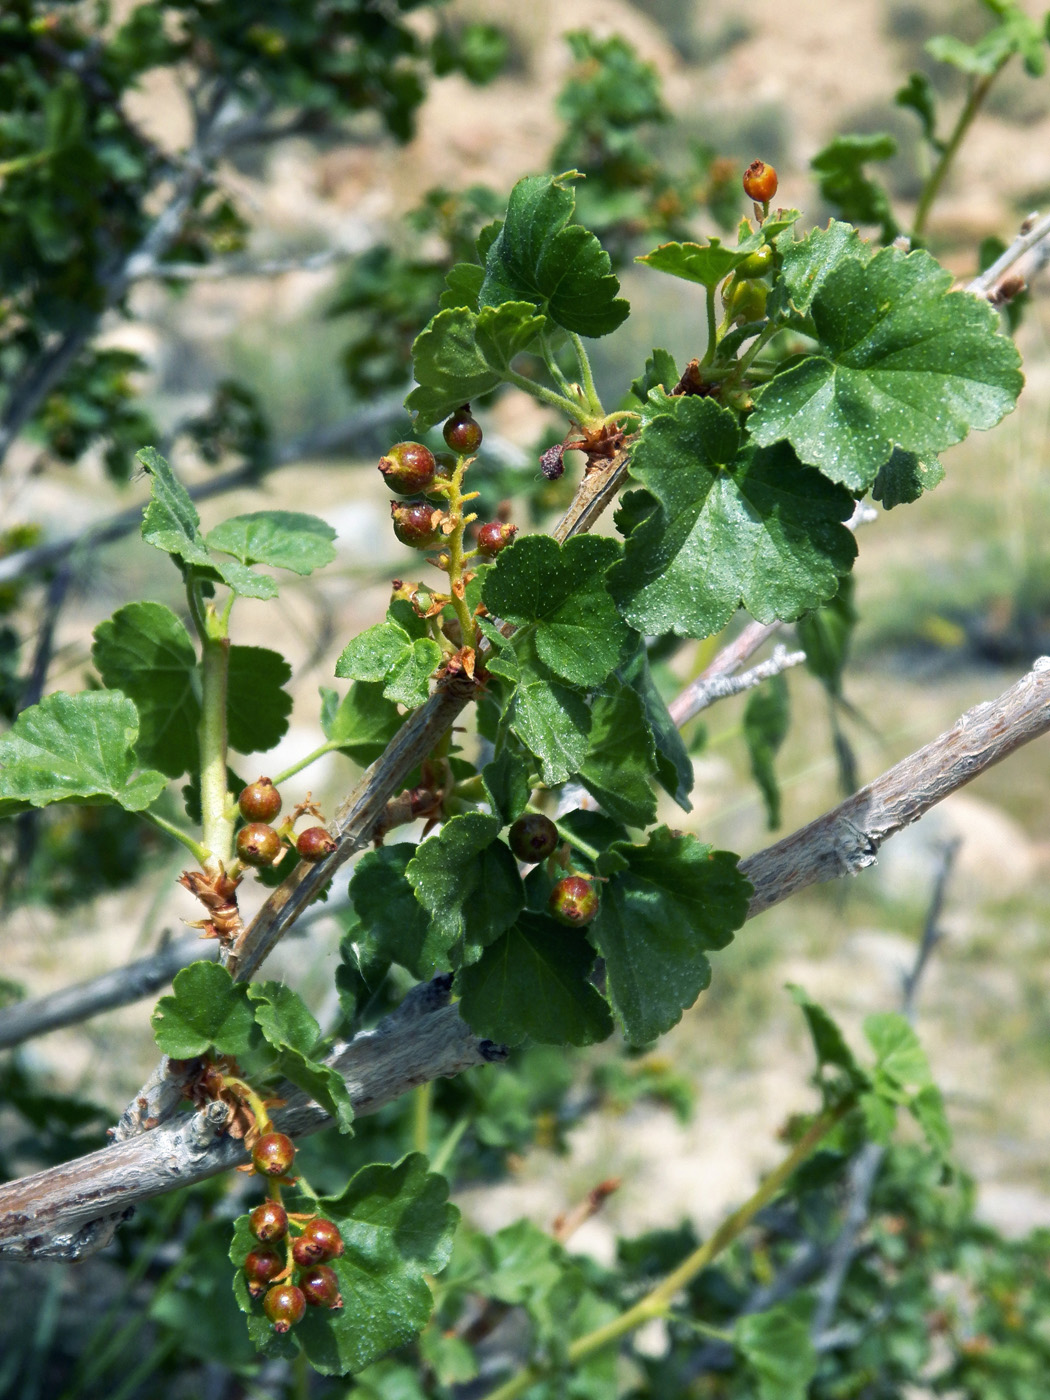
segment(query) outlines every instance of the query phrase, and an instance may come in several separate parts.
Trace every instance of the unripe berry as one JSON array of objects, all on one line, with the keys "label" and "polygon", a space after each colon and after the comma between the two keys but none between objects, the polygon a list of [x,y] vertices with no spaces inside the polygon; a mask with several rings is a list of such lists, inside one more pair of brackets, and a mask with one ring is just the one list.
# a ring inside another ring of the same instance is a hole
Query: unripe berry
[{"label": "unripe berry", "polygon": [[773,250],[770,245],[765,244],[753,252],[741,263],[735,268],[735,276],[739,281],[762,276],[770,270],[773,260]]},{"label": "unripe berry", "polygon": [[287,1283],[274,1286],[267,1291],[262,1305],[267,1316],[273,1324],[275,1333],[286,1333],[301,1320],[305,1312],[306,1302],[304,1295],[298,1287]]},{"label": "unripe berry", "polygon": [[443,433],[444,440],[449,448],[461,455],[470,455],[476,453],[482,442],[482,431],[470,412],[469,407],[465,406],[453,414],[444,424]]},{"label": "unripe berry", "polygon": [[599,912],[599,896],[593,884],[589,879],[578,876],[567,876],[556,883],[549,897],[548,910],[554,919],[565,926],[581,927],[592,922]]},{"label": "unripe berry", "polygon": [[323,826],[316,826],[304,830],[297,838],[296,849],[301,859],[313,862],[317,862],[323,859],[334,851],[337,843]]},{"label": "unripe berry", "polygon": [[295,1244],[302,1244],[309,1253],[311,1263],[322,1263],[341,1256],[345,1248],[343,1240],[338,1228],[332,1221],[322,1217],[317,1217],[307,1223],[302,1234]]},{"label": "unripe berry", "polygon": [[769,289],[765,282],[754,280],[731,283],[724,301],[733,321],[738,324],[745,324],[759,320],[764,316]]},{"label": "unripe berry", "polygon": [[486,557],[493,557],[513,541],[518,527],[510,524],[498,522],[490,522],[483,525],[478,529],[476,539],[476,547],[479,553]]},{"label": "unripe berry", "polygon": [[255,822],[244,827],[238,832],[236,842],[238,857],[248,866],[263,867],[272,864],[282,852],[282,843],[275,829],[265,823]]},{"label": "unripe berry", "polygon": [[435,457],[425,445],[413,442],[403,442],[395,445],[379,461],[378,468],[390,490],[402,495],[411,495],[424,490],[432,483],[435,473]]},{"label": "unripe berry", "polygon": [[775,169],[761,160],[754,160],[745,172],[743,178],[743,187],[746,194],[757,203],[766,204],[775,196],[778,186],[778,178]]},{"label": "unripe berry", "polygon": [[559,844],[559,837],[555,825],[548,817],[537,813],[527,813],[515,821],[510,827],[508,838],[512,852],[521,862],[536,863],[552,854]]},{"label": "unripe berry", "polygon": [[271,822],[281,810],[282,802],[280,794],[269,777],[261,777],[241,790],[238,800],[239,809],[242,816],[247,822]]},{"label": "unripe berry", "polygon": [[250,1213],[249,1226],[253,1235],[261,1241],[271,1242],[283,1239],[287,1232],[288,1222],[287,1211],[281,1203],[274,1200],[268,1200],[263,1202]]},{"label": "unripe berry", "polygon": [[272,1132],[260,1137],[254,1147],[252,1157],[254,1167],[260,1174],[272,1177],[285,1176],[291,1169],[296,1149],[291,1139],[284,1134]]},{"label": "unripe berry", "polygon": [[308,1305],[336,1309],[343,1308],[343,1301],[339,1289],[337,1276],[332,1269],[324,1265],[310,1268],[299,1276],[299,1286]]},{"label": "unripe berry", "polygon": [[278,1253],[271,1249],[252,1250],[246,1258],[243,1267],[247,1282],[248,1292],[254,1297],[258,1297],[266,1287],[284,1268],[284,1261]]},{"label": "unripe berry", "polygon": [[391,513],[394,532],[399,541],[409,547],[423,550],[432,547],[440,537],[439,521],[442,514],[437,508],[425,502],[398,503],[391,502]]}]

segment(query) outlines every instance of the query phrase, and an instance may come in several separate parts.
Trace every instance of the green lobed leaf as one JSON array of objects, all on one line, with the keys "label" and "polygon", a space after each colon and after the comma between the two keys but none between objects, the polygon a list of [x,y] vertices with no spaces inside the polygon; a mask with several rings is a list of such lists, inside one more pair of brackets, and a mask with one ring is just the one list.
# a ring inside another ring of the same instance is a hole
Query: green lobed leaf
[{"label": "green lobed leaf", "polygon": [[605,961],[608,994],[618,1020],[631,1043],[645,1044],[671,1028],[710,982],[711,968],[705,953],[726,946],[746,917],[751,887],[737,869],[737,856],[700,844],[693,835],[674,835],[664,826],[651,833],[645,846],[615,842],[599,863],[600,872],[613,875],[602,888],[600,912],[589,931]]},{"label": "green lobed leaf", "polygon": [[828,603],[799,619],[797,626],[798,639],[806,654],[806,668],[819,679],[831,695],[840,696],[842,692],[842,678],[857,617],[853,602],[853,576],[845,576],[838,592]]},{"label": "green lobed leaf", "polygon": [[39,704],[24,709],[0,741],[0,818],[31,808],[64,802],[104,805],[112,802],[133,813],[149,807],[166,787],[165,774],[154,769],[142,769],[135,752],[140,720],[134,703],[119,691],[104,690],[71,695],[60,692],[45,697]]},{"label": "green lobed leaf", "polygon": [[217,562],[210,555],[200,531],[199,516],[188,493],[175,476],[166,460],[151,446],[138,452],[137,459],[151,478],[151,499],[144,512],[141,534],[146,542],[189,565],[216,575],[236,592],[244,596],[266,599],[277,596],[278,587],[275,581],[236,562]]},{"label": "green lobed leaf", "polygon": [[[770,243],[792,225],[799,217],[797,211],[789,211],[766,221],[759,229],[751,231],[749,221],[742,221],[740,243],[735,247],[723,244],[719,238],[713,237],[703,244],[674,242],[667,243],[634,260],[662,272],[701,285],[713,291],[723,279],[765,243]],[[673,382],[664,386],[669,390]]]},{"label": "green lobed leaf", "polygon": [[855,540],[842,523],[853,511],[852,497],[801,465],[786,446],[757,451],[746,448],[735,459],[732,415],[708,398],[682,395],[644,427],[632,458],[632,474],[651,491],[654,504],[627,498],[627,511],[618,512],[617,523],[630,528],[623,561],[610,572],[610,587],[626,619],[641,632],[706,637],[720,631],[741,602],[758,621],[791,620],[836,593],[839,576],[849,571],[856,553]]},{"label": "green lobed leaf", "polygon": [[746,1314],[734,1326],[734,1342],[758,1382],[757,1400],[807,1400],[810,1384],[817,1372],[818,1356],[811,1335],[809,1300],[801,1300],[759,1313]]},{"label": "green lobed leaf", "polygon": [[564,782],[578,772],[588,753],[591,714],[584,700],[568,687],[541,681],[533,681],[518,685],[513,694],[509,722],[511,730],[540,764],[544,783],[551,786]]},{"label": "green lobed leaf", "polygon": [[322,687],[320,691],[322,701],[321,726],[327,740],[339,747],[340,751],[363,766],[372,763],[385,749],[404,721],[395,704],[382,696],[382,685],[357,682],[340,702],[334,690]]},{"label": "green lobed leaf", "polygon": [[831,219],[826,229],[814,229],[799,241],[793,241],[787,234],[778,239],[778,248],[783,258],[777,287],[784,289],[793,307],[803,316],[808,315],[814,299],[830,273],[844,260],[855,260],[866,266],[874,255],[875,249],[862,238],[851,224]]},{"label": "green lobed leaf", "polygon": [[693,809],[689,796],[695,780],[692,761],[652,675],[646,650],[644,644],[639,646],[636,656],[621,673],[625,682],[638,693],[643,705],[647,724],[652,735],[655,748],[657,780],[685,812]]},{"label": "green lobed leaf", "polygon": [[365,853],[356,864],[349,888],[350,897],[363,926],[360,942],[366,958],[399,963],[421,980],[437,971],[450,969],[448,955],[449,943],[442,929],[432,923],[429,915],[417,898],[404,872],[419,848],[412,843],[400,843]]},{"label": "green lobed leaf", "polygon": [[895,447],[889,459],[879,470],[871,487],[873,498],[881,503],[884,509],[889,510],[901,504],[913,503],[926,491],[931,490],[943,480],[946,470],[934,455],[924,459]]},{"label": "green lobed leaf", "polygon": [[416,426],[421,431],[442,420],[462,405],[488,393],[506,379],[514,358],[535,343],[546,323],[531,303],[518,301],[475,312],[465,307],[449,307],[439,312],[413,343],[413,369],[417,384],[404,401],[407,408],[416,415]]},{"label": "green lobed leaf", "polygon": [[511,638],[511,646],[520,658],[522,643],[532,641],[541,660],[558,676],[578,686],[601,685],[615,666],[629,634],[604,583],[610,568],[621,556],[616,541],[591,535],[576,536],[562,545],[547,535],[529,535],[501,553],[486,578],[481,596],[490,613],[530,631],[526,636]]},{"label": "green lobed leaf", "polygon": [[559,176],[529,176],[518,181],[510,194],[506,217],[486,253],[484,278],[477,297],[480,307],[496,307],[509,302],[530,302],[563,329],[590,337],[600,337],[616,329],[629,316],[629,303],[617,297],[619,282],[611,271],[611,260],[594,234],[573,221],[576,199],[570,183],[578,175],[575,171]]},{"label": "green lobed leaf", "polygon": [[656,752],[642,699],[636,691],[614,677],[610,682],[608,693],[595,699],[591,707],[592,723],[588,753],[579,771],[579,779],[609,816],[629,826],[646,827],[656,819],[656,801],[651,782],[657,771]]},{"label": "green lobed leaf", "polygon": [[534,762],[530,756],[509,738],[495,758],[482,769],[481,775],[487,797],[494,815],[505,825],[512,823],[523,812],[531,797]]},{"label": "green lobed leaf", "polygon": [[184,1059],[196,1057],[213,1048],[219,1053],[235,1056],[244,1054],[256,1043],[255,1020],[245,983],[234,983],[228,971],[215,963],[201,961],[191,964],[177,973],[172,984],[173,992],[159,1000],[151,1018],[156,1043],[162,1052],[174,1058]]},{"label": "green lobed leaf", "polygon": [[819,188],[822,195],[845,219],[857,224],[879,224],[881,241],[888,243],[897,236],[899,229],[888,195],[883,186],[865,174],[863,167],[868,161],[887,161],[897,153],[897,141],[888,133],[838,135],[811,160],[811,167],[819,178]]},{"label": "green lobed leaf", "polygon": [[478,962],[460,971],[457,978],[461,1013],[476,1033],[512,1045],[527,1038],[546,1044],[588,1045],[607,1038],[613,1027],[607,1004],[588,980],[595,954],[584,938],[542,916],[523,912],[515,924],[485,950]]},{"label": "green lobed leaf", "polygon": [[812,314],[820,341],[819,350],[754,391],[755,410],[747,424],[755,441],[766,446],[786,438],[802,460],[855,490],[868,489],[895,446],[924,458],[963,439],[971,429],[992,427],[1012,408],[1023,383],[1017,350],[1010,339],[998,333],[996,313],[985,301],[966,292],[951,291],[952,277],[927,252],[884,248],[866,265],[848,256],[831,269],[813,297]]},{"label": "green lobed leaf", "polygon": [[788,733],[790,716],[788,691],[785,677],[781,673],[753,690],[745,707],[743,726],[753,776],[765,803],[768,827],[773,830],[781,823],[781,796],[775,770],[775,757]]},{"label": "green lobed leaf", "polygon": [[428,912],[446,953],[462,942],[462,956],[469,962],[477,958],[481,949],[495,940],[511,925],[525,904],[524,888],[515,861],[508,847],[497,839],[501,825],[500,818],[475,812],[453,816],[436,834],[420,844],[405,873],[423,908]]},{"label": "green lobed leaf", "polygon": [[335,673],[337,677],[382,684],[384,697],[414,709],[428,699],[431,678],[441,663],[442,653],[437,643],[430,637],[413,637],[398,624],[387,622],[370,628],[349,642],[338,659]]},{"label": "green lobed leaf", "polygon": [[939,151],[943,151],[945,145],[936,137],[936,92],[928,76],[920,71],[914,71],[909,74],[907,82],[896,92],[894,99],[896,105],[914,110],[922,125],[924,139]]},{"label": "green lobed leaf", "polygon": [[335,1120],[341,1133],[350,1132],[354,1116],[352,1103],[347,1086],[337,1071],[312,1057],[320,1040],[320,1027],[297,993],[282,983],[273,981],[248,984],[247,995],[254,1009],[255,1022],[267,1042],[277,1053],[276,1062],[278,1070],[321,1105]]},{"label": "green lobed leaf", "polygon": [[257,512],[230,518],[208,532],[206,543],[210,548],[233,556],[245,565],[258,563],[306,575],[332,562],[335,557],[334,541],[336,532],[318,517],[303,513],[274,510]]},{"label": "green lobed leaf", "polygon": [[821,1077],[826,1066],[830,1066],[843,1072],[848,1083],[855,1089],[864,1089],[870,1086],[870,1078],[858,1063],[836,1022],[822,1006],[812,1001],[801,987],[789,983],[787,990],[804,1015],[817,1059],[817,1078]]},{"label": "green lobed leaf", "polygon": [[275,746],[286,732],[293,701],[283,686],[291,677],[291,668],[280,654],[267,648],[235,645],[229,648],[227,687],[228,740],[231,747],[241,753],[266,752]]},{"label": "green lobed leaf", "polygon": [[197,727],[201,716],[197,685],[197,654],[183,622],[166,606],[153,602],[134,602],[123,607],[95,629],[92,659],[106,687],[124,692],[135,704],[139,717],[139,733],[135,748],[141,760],[158,768],[169,777],[178,777],[197,766]]},{"label": "green lobed leaf", "polygon": [[[442,1176],[428,1172],[425,1157],[414,1153],[394,1165],[376,1164],[363,1167],[338,1196],[293,1201],[292,1208],[319,1212],[338,1226],[345,1245],[344,1255],[330,1263],[338,1278],[344,1306],[336,1311],[312,1307],[288,1337],[305,1352],[313,1368],[326,1375],[354,1374],[422,1331],[434,1307],[426,1276],[442,1271],[449,1258],[459,1211],[447,1202],[447,1184]],[[259,1304],[248,1298],[242,1267],[247,1255],[256,1244],[245,1215],[237,1220],[230,1257],[237,1270],[234,1287],[254,1340],[267,1345],[273,1334]]]}]

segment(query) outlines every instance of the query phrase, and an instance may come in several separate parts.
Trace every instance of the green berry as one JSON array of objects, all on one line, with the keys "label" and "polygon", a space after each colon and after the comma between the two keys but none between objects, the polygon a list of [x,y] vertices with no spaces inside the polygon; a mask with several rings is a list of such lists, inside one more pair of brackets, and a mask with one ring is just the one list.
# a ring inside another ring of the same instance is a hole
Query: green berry
[{"label": "green berry", "polygon": [[486,557],[493,557],[512,542],[517,532],[517,526],[498,522],[490,522],[483,525],[478,529],[476,539],[476,547],[479,553]]},{"label": "green berry", "polygon": [[578,876],[567,876],[557,882],[550,894],[547,908],[556,921],[568,927],[581,927],[592,922],[599,912],[599,896],[591,880]]},{"label": "green berry", "polygon": [[306,1302],[303,1292],[296,1286],[287,1283],[274,1286],[267,1291],[263,1303],[263,1308],[277,1333],[286,1333],[301,1320],[305,1312]]},{"label": "green berry", "polygon": [[379,461],[378,468],[390,490],[402,495],[412,495],[424,490],[432,483],[435,473],[435,457],[425,445],[413,442],[403,442],[395,445]]},{"label": "green berry", "polygon": [[287,1211],[281,1203],[274,1200],[268,1200],[263,1202],[249,1214],[249,1226],[253,1235],[261,1241],[271,1242],[283,1239],[287,1233],[288,1223]]},{"label": "green berry", "polygon": [[527,813],[515,821],[510,827],[508,838],[512,852],[522,862],[537,863],[552,854],[559,844],[558,832],[553,822],[546,816],[536,813]]},{"label": "green berry", "polygon": [[244,827],[238,832],[236,843],[238,856],[245,864],[256,867],[264,867],[272,864],[282,852],[282,843],[276,831],[266,823],[254,822]]},{"label": "green berry", "polygon": [[284,1269],[284,1261],[278,1253],[271,1249],[252,1250],[245,1260],[243,1268],[247,1281],[248,1292],[254,1297],[258,1297],[266,1287]]},{"label": "green berry", "polygon": [[764,317],[769,288],[764,282],[755,280],[735,281],[731,283],[724,300],[733,321],[738,324],[745,324],[759,320]]},{"label": "green berry", "polygon": [[240,813],[247,822],[271,822],[281,810],[282,802],[280,794],[269,777],[263,776],[244,788],[239,795],[238,802]]},{"label": "green berry", "polygon": [[304,1243],[310,1252],[311,1262],[320,1263],[339,1257],[343,1254],[345,1246],[338,1227],[331,1221],[322,1217],[317,1217],[307,1223],[298,1243]]},{"label": "green berry", "polygon": [[408,503],[391,502],[391,513],[394,532],[398,540],[406,546],[422,550],[430,548],[441,538],[439,523],[442,512],[430,504],[421,501]]},{"label": "green berry", "polygon": [[468,406],[464,405],[447,420],[443,427],[443,437],[448,447],[460,455],[471,455],[477,452],[482,442],[482,430],[471,414]]},{"label": "green berry", "polygon": [[771,270],[773,259],[773,250],[770,245],[764,244],[735,268],[735,278],[745,280],[762,276]]},{"label": "green berry", "polygon": [[301,859],[313,862],[317,862],[327,857],[336,849],[336,842],[322,825],[305,829],[297,838],[296,849]]},{"label": "green berry", "polygon": [[338,1309],[343,1306],[343,1300],[339,1290],[338,1280],[334,1270],[324,1265],[311,1267],[299,1276],[299,1286],[308,1305]]},{"label": "green berry", "polygon": [[292,1166],[296,1149],[291,1139],[284,1134],[272,1132],[263,1135],[257,1141],[253,1150],[252,1159],[256,1171],[263,1175],[274,1177],[284,1176],[289,1172]]}]

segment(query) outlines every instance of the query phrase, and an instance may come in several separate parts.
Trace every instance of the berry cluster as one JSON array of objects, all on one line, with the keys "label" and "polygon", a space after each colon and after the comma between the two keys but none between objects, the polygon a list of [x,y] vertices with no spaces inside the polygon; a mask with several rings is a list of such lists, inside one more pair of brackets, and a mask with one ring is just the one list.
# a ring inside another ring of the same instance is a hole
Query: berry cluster
[{"label": "berry cluster", "polygon": [[[293,1166],[295,1146],[285,1134],[269,1132],[259,1138],[253,1151],[253,1164],[259,1173],[270,1178],[275,1195],[258,1205],[249,1215],[249,1228],[262,1247],[250,1251],[243,1265],[250,1296],[263,1298],[263,1308],[277,1333],[283,1333],[302,1320],[307,1306],[337,1309],[343,1306],[336,1273],[328,1264],[342,1255],[345,1247],[336,1223],[321,1216],[291,1216],[279,1199],[280,1181]],[[291,1233],[293,1227],[300,1231],[296,1236]]]},{"label": "berry cluster", "polygon": [[320,861],[335,850],[336,842],[323,825],[308,828],[295,837],[294,822],[303,811],[318,811],[309,800],[297,809],[279,831],[270,824],[282,809],[282,797],[269,777],[264,776],[243,788],[238,799],[238,809],[246,823],[237,834],[236,847],[238,857],[243,864],[258,868],[276,864],[284,854],[288,844],[294,846],[300,858],[312,862]]}]

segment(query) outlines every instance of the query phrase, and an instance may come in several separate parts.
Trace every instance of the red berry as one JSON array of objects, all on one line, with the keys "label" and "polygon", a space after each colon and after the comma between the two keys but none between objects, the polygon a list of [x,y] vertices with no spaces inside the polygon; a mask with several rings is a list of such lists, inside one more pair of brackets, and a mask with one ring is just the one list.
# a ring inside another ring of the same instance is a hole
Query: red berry
[{"label": "red berry", "polygon": [[317,862],[323,859],[334,851],[336,847],[335,841],[323,826],[315,826],[305,830],[298,836],[296,846],[300,858],[312,862]]},{"label": "red berry", "polygon": [[313,1263],[322,1263],[341,1256],[345,1248],[343,1240],[337,1226],[331,1221],[320,1216],[307,1223],[302,1235],[296,1244],[302,1243],[309,1251]]},{"label": "red berry", "polygon": [[298,1287],[287,1283],[274,1286],[267,1291],[262,1305],[267,1316],[273,1324],[275,1333],[284,1333],[301,1320],[305,1312],[306,1302],[304,1295]]},{"label": "red berry", "polygon": [[482,442],[482,430],[471,414],[468,406],[464,405],[447,420],[443,428],[443,437],[448,447],[462,456],[476,453]]},{"label": "red berry", "polygon": [[282,843],[276,831],[268,824],[257,822],[244,827],[238,832],[236,843],[238,856],[245,864],[256,867],[262,867],[272,864],[282,852]]},{"label": "red berry", "polygon": [[440,539],[439,523],[443,512],[430,504],[421,501],[408,503],[391,502],[391,514],[395,536],[403,545],[418,549],[428,549]]},{"label": "red berry", "polygon": [[517,532],[517,526],[499,522],[489,522],[479,527],[476,539],[476,547],[479,553],[486,557],[493,557],[512,542]]},{"label": "red berry", "polygon": [[553,822],[546,816],[536,813],[528,813],[517,819],[511,826],[508,835],[511,850],[519,860],[529,863],[537,863],[552,854],[559,844],[558,832]]},{"label": "red berry", "polygon": [[378,468],[390,490],[402,495],[411,495],[424,490],[432,483],[435,473],[435,457],[425,445],[413,442],[403,442],[395,445],[379,461]]},{"label": "red berry", "polygon": [[253,1150],[252,1158],[256,1171],[263,1175],[277,1177],[286,1175],[291,1169],[296,1149],[291,1139],[284,1134],[272,1132],[263,1135],[257,1141]]},{"label": "red berry", "polygon": [[581,927],[592,922],[599,912],[599,896],[590,879],[578,876],[567,876],[556,883],[549,897],[548,909],[555,920],[564,925],[572,927]]},{"label": "red berry", "polygon": [[339,1289],[337,1276],[331,1268],[321,1265],[310,1268],[299,1276],[299,1286],[308,1305],[327,1307],[331,1309],[338,1309],[344,1305]]},{"label": "red berry", "polygon": [[248,822],[270,822],[280,812],[282,804],[281,796],[269,777],[261,777],[241,790],[238,801],[241,816]]},{"label": "red berry", "polygon": [[778,177],[775,169],[761,160],[754,160],[743,175],[743,187],[748,197],[758,203],[767,203],[775,196],[778,186]]},{"label": "red berry", "polygon": [[270,1248],[251,1251],[245,1260],[243,1267],[247,1280],[248,1292],[254,1297],[258,1297],[266,1287],[284,1268],[284,1261],[278,1253]]},{"label": "red berry", "polygon": [[287,1232],[288,1222],[287,1211],[281,1203],[268,1199],[255,1208],[250,1214],[249,1223],[252,1234],[258,1239],[265,1242],[271,1242],[283,1239]]}]

